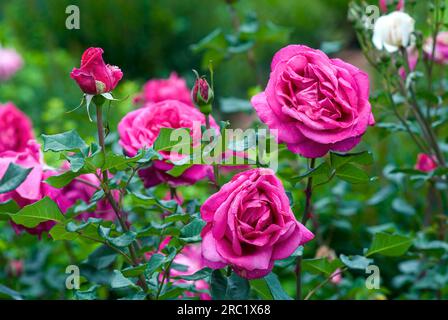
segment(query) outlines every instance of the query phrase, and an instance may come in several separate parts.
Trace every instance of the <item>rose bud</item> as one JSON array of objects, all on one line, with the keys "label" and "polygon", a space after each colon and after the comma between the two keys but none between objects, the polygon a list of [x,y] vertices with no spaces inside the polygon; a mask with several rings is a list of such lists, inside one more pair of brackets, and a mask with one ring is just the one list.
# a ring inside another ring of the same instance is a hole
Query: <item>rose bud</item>
[{"label": "rose bud", "polygon": [[[446,31],[438,34],[436,40],[435,47],[433,44],[433,38],[428,38],[425,42],[423,46],[423,51],[426,57],[433,60],[437,63],[446,65],[448,62],[448,32]],[[432,51],[434,47],[434,52]]]},{"label": "rose bud", "polygon": [[214,94],[212,89],[205,78],[198,76],[194,85],[192,92],[192,99],[194,102],[205,115],[211,113],[211,105],[214,98]]},{"label": "rose bud", "polygon": [[414,31],[415,20],[406,13],[399,11],[395,11],[387,15],[380,17],[376,22],[374,26],[373,37],[372,39],[373,43],[378,50],[382,50],[384,49],[389,52],[395,52],[399,50],[399,48],[405,48],[412,45],[411,36]]},{"label": "rose bud", "polygon": [[123,75],[122,71],[117,66],[106,65],[102,57],[103,49],[90,47],[92,48],[87,49],[82,56],[80,69],[74,68],[70,75],[72,79],[74,79],[85,94],[96,95],[107,93],[113,90],[121,79]]},{"label": "rose bud", "polygon": [[383,13],[389,12],[388,11],[388,7],[392,5],[396,4],[396,10],[400,10],[404,9],[404,0],[394,1],[396,0],[380,0],[379,3],[380,8]]},{"label": "rose bud", "polygon": [[436,169],[437,168],[437,164],[435,160],[436,160],[434,156],[431,156],[427,154],[420,153],[417,157],[417,162],[414,169],[419,170],[425,172],[430,172]]}]

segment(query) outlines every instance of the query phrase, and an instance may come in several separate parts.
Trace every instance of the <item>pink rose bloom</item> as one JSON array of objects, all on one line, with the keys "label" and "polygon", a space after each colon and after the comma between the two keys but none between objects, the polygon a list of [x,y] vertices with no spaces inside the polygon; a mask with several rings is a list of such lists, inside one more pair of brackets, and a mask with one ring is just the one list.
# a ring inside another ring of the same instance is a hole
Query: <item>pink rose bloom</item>
[{"label": "pink rose bloom", "polygon": [[0,103],[0,153],[7,151],[21,152],[25,150],[29,140],[34,139],[32,124],[29,118],[12,103],[7,103],[3,105]]},{"label": "pink rose bloom", "polygon": [[[388,5],[392,4],[396,1],[394,0],[379,0],[379,4],[380,8],[383,13],[387,13],[388,11]],[[400,10],[404,9],[404,0],[399,0],[396,7],[396,10]]]},{"label": "pink rose bloom", "polygon": [[237,174],[215,194],[205,201],[201,208],[201,217],[207,223],[202,232],[202,253],[206,266],[217,269],[230,265],[237,274],[248,279],[260,278],[266,275],[273,269],[274,261],[287,258],[300,246],[311,240],[314,236],[307,228],[297,221],[290,207],[289,201],[282,184],[271,169],[263,169],[257,168]]},{"label": "pink rose bloom", "polygon": [[444,31],[439,33],[436,39],[436,44],[433,56],[433,41],[432,37],[428,38],[425,42],[423,48],[426,57],[429,59],[433,58],[436,63],[447,65],[448,63],[448,31]]},{"label": "pink rose bloom", "polygon": [[271,129],[278,129],[278,141],[286,144],[289,150],[308,158],[315,158],[323,156],[330,150],[346,152],[355,147],[360,141],[368,126],[375,124],[369,101],[369,79],[366,73],[351,65],[339,59],[330,59],[322,51],[313,49],[302,45],[289,45],[276,53],[272,61],[270,78],[265,91],[254,96],[251,101],[261,120]]},{"label": "pink rose bloom", "polygon": [[[162,127],[169,128],[187,128],[193,130],[194,123],[201,125],[205,125],[205,117],[200,111],[177,100],[167,100],[154,104],[149,104],[145,107],[133,111],[127,114],[120,122],[118,126],[118,130],[120,138],[119,144],[124,148],[126,154],[130,156],[135,156],[140,149],[152,147],[157,138]],[[161,151],[164,160],[155,160],[151,167],[141,170],[139,174],[147,188],[166,182],[172,186],[187,185],[193,184],[207,177],[211,178],[213,174],[211,166],[203,165],[194,165],[189,168],[179,177],[174,177],[166,173],[175,166],[167,161],[176,155]],[[213,118],[211,122],[214,128],[218,128]]]},{"label": "pink rose bloom", "polygon": [[190,93],[185,80],[177,75],[174,71],[173,71],[168,79],[154,79],[150,80],[145,84],[143,88],[143,92],[134,99],[134,103],[139,104],[143,104],[151,102],[155,103],[167,100],[177,100],[182,102],[188,105],[193,106]]},{"label": "pink rose bloom", "polygon": [[23,61],[20,55],[13,49],[0,48],[0,82],[5,81],[11,78],[17,71],[21,69],[23,65]]},{"label": "pink rose bloom", "polygon": [[71,78],[75,80],[83,92],[87,94],[96,95],[109,92],[113,90],[121,79],[123,75],[122,71],[117,66],[106,65],[102,57],[103,49],[90,47],[92,48],[87,49],[82,56],[80,69],[74,68],[70,74]]},{"label": "pink rose bloom", "polygon": [[417,157],[417,162],[414,169],[419,170],[425,172],[430,172],[436,169],[437,167],[436,158],[433,156],[427,154],[419,153]]}]

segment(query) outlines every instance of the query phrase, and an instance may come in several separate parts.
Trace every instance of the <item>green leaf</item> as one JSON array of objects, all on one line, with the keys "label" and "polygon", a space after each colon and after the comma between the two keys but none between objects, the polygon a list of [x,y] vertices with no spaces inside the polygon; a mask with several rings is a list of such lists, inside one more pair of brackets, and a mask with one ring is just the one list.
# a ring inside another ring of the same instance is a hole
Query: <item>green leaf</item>
[{"label": "green leaf", "polygon": [[10,163],[4,175],[0,180],[0,194],[6,193],[16,189],[18,187],[24,182],[33,168],[24,168],[14,163]]},{"label": "green leaf", "polygon": [[265,276],[264,278],[274,300],[292,300],[292,298],[284,291],[278,278],[276,274],[272,272]]},{"label": "green leaf", "polygon": [[184,164],[182,165],[176,165],[170,170],[165,173],[167,173],[172,176],[174,177],[178,177],[182,175],[184,172],[192,166],[194,165],[192,164]]},{"label": "green leaf", "polygon": [[75,172],[71,171],[67,171],[59,175],[53,176],[50,177],[45,180],[46,183],[54,187],[59,189],[64,187],[71,183],[73,180],[83,174],[83,172],[81,171]]},{"label": "green leaf", "polygon": [[248,280],[237,275],[236,273],[232,272],[232,274],[227,279],[227,289],[226,296],[231,300],[247,300],[249,296],[250,288],[250,284]]},{"label": "green leaf", "polygon": [[156,253],[152,255],[147,264],[146,267],[145,273],[146,277],[150,278],[154,272],[155,272],[163,265],[165,261],[165,256],[162,254]]},{"label": "green leaf", "polygon": [[3,295],[9,298],[11,298],[15,300],[23,300],[23,299],[19,292],[17,292],[1,284],[0,285],[0,297],[4,296]]},{"label": "green leaf", "polygon": [[87,147],[86,143],[82,139],[74,129],[70,131],[53,135],[47,135],[43,134],[42,136],[44,143],[44,151],[52,151],[56,152],[65,151],[73,151],[82,149]]},{"label": "green leaf", "polygon": [[196,219],[191,222],[183,227],[180,231],[181,231],[181,239],[187,242],[195,242],[200,241],[200,237],[199,237],[202,230],[206,223],[202,220],[200,219]]},{"label": "green leaf", "polygon": [[119,270],[114,270],[114,275],[111,282],[111,287],[114,289],[133,288],[140,288],[130,280],[123,275]]},{"label": "green leaf", "polygon": [[[168,128],[162,127],[156,140],[154,143],[153,148],[154,150],[159,151],[163,150],[164,151],[168,151],[174,147],[179,145],[179,148],[182,144],[178,141],[182,139],[176,140],[172,140],[171,137],[172,133],[177,130],[186,130],[190,133],[190,130],[186,128],[180,128],[176,129],[172,128]],[[191,145],[191,141],[188,141],[188,145]]]},{"label": "green leaf", "polygon": [[[14,214],[18,212],[20,210],[20,206],[13,200],[10,200],[8,201],[0,204],[0,221],[3,216],[7,221],[9,218],[10,214]],[[5,215],[1,215],[2,213]]]},{"label": "green leaf", "polygon": [[200,270],[191,275],[183,275],[176,277],[184,280],[194,281],[204,279],[210,276],[213,270],[209,268],[204,268]]},{"label": "green leaf", "polygon": [[323,162],[316,167],[301,175],[294,177],[291,178],[291,181],[298,182],[306,178],[313,177],[323,176],[327,178],[329,178],[330,177],[331,169],[328,163],[327,162]]},{"label": "green leaf", "polygon": [[386,256],[400,256],[407,252],[412,244],[412,238],[400,235],[394,235],[386,233],[375,233],[371,246],[365,256],[370,256],[374,254],[380,254]]},{"label": "green leaf", "polygon": [[211,279],[211,295],[213,300],[226,300],[227,298],[227,285],[228,287],[227,279],[222,273],[220,270],[215,270],[212,272]]},{"label": "green leaf", "polygon": [[220,101],[220,110],[224,113],[249,112],[253,111],[253,107],[249,101],[242,99],[231,97],[227,98],[221,98]]},{"label": "green leaf", "polygon": [[348,163],[353,163],[361,165],[371,165],[373,162],[373,157],[372,153],[368,151],[363,151],[365,152],[354,153],[350,153],[344,154],[331,152],[330,154],[330,158],[332,166],[333,167],[337,169],[343,166]]},{"label": "green leaf", "polygon": [[363,256],[355,255],[357,256],[351,256],[349,257],[345,255],[341,254],[340,259],[344,265],[351,269],[353,269],[366,270],[366,268],[374,261],[371,259],[369,259]]},{"label": "green leaf", "polygon": [[334,273],[337,269],[343,266],[343,264],[339,259],[335,259],[331,261],[328,258],[324,257],[325,258],[304,259],[302,265],[303,263],[303,268],[317,274],[323,273],[327,276],[329,276]]},{"label": "green leaf", "polygon": [[404,199],[400,198],[395,198],[392,203],[392,208],[396,211],[403,214],[408,216],[412,216],[416,214],[416,211],[414,207],[407,203]]},{"label": "green leaf", "polygon": [[12,219],[16,223],[24,226],[29,228],[33,228],[42,222],[47,221],[63,222],[65,218],[56,203],[48,197],[46,197],[41,200],[37,202],[30,205],[24,207],[18,212],[13,214],[7,213]]},{"label": "green leaf", "polygon": [[272,300],[274,299],[272,295],[269,287],[265,279],[261,278],[262,279],[258,279],[250,280],[250,282],[251,288],[255,291],[260,298],[264,300]]},{"label": "green leaf", "polygon": [[65,224],[56,224],[50,231],[49,233],[53,240],[57,241],[62,240],[74,240],[78,238],[79,236],[77,233],[68,231],[66,228]]},{"label": "green leaf", "polygon": [[367,173],[366,173],[361,169],[354,165],[349,163],[346,164],[338,168],[336,172],[336,176],[343,180],[348,182],[354,184],[366,183],[370,181],[370,178]]},{"label": "green leaf", "polygon": [[94,300],[98,299],[97,293],[96,292],[99,286],[98,285],[94,285],[88,289],[83,291],[79,290],[75,291],[75,298],[78,300]]},{"label": "green leaf", "polygon": [[137,277],[144,273],[146,266],[145,264],[141,264],[141,265],[134,267],[129,267],[122,270],[123,275],[126,277]]}]

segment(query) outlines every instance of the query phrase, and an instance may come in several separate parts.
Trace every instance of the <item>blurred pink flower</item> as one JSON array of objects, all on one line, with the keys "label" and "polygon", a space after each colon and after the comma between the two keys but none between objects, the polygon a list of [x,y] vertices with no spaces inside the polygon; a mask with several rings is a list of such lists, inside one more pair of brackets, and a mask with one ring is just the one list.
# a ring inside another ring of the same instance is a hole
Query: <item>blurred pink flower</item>
[{"label": "blurred pink flower", "polygon": [[436,169],[437,167],[436,158],[433,156],[427,154],[419,153],[417,157],[417,162],[414,169],[419,170],[425,172],[430,172]]},{"label": "blurred pink flower", "polygon": [[177,100],[182,102],[190,106],[194,106],[191,99],[190,91],[188,88],[184,79],[180,77],[173,71],[168,79],[151,79],[144,85],[143,90],[144,91],[134,98],[134,103],[139,104],[145,104],[150,102],[155,103],[167,100]]},{"label": "blurred pink flower", "polygon": [[11,78],[17,71],[21,69],[23,65],[23,61],[21,57],[18,52],[13,49],[4,48],[0,47],[0,81],[5,81]]},{"label": "blurred pink flower", "polygon": [[436,39],[436,44],[434,54],[432,53],[433,49],[433,40],[431,37],[426,40],[424,44],[423,49],[425,56],[429,59],[433,58],[436,63],[443,64],[448,64],[448,31],[444,31],[439,33]]},{"label": "blurred pink flower", "polygon": [[0,102],[0,153],[7,151],[19,152],[24,151],[30,139],[34,139],[34,137],[31,120],[12,103],[7,103],[3,105]]},{"label": "blurred pink flower", "polygon": [[[388,6],[389,4],[393,4],[396,0],[379,0],[379,5],[382,12],[384,13],[388,12]],[[404,0],[398,0],[397,5],[395,9],[397,10],[401,10],[404,9]]]}]

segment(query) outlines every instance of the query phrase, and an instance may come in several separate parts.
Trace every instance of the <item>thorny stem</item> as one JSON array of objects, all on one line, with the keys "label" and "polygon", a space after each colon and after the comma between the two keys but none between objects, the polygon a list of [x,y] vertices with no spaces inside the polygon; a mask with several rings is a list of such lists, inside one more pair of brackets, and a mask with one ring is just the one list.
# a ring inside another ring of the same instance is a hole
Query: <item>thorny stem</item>
[{"label": "thorny stem", "polygon": [[[309,219],[311,215],[312,201],[312,181],[313,181],[312,177],[308,177],[307,184],[305,191],[306,201],[305,205],[304,214],[302,218],[302,223],[304,226]],[[301,300],[302,292],[302,255],[297,257],[296,266],[296,300]],[[315,165],[315,160],[314,158],[310,160],[309,170],[313,169]]]},{"label": "thorny stem", "polygon": [[[126,222],[121,213],[120,207],[115,200],[109,188],[108,181],[108,174],[107,170],[103,170],[102,175],[101,186],[109,202],[112,207],[115,214],[124,232],[129,232],[129,228],[126,223]],[[102,108],[102,104],[96,104],[97,123],[98,135],[98,140],[103,153],[106,159],[106,152],[103,122]],[[135,246],[134,248],[134,243],[131,243],[128,248],[130,253],[132,265],[135,267],[139,265],[139,260],[137,256]],[[145,277],[141,274],[139,277],[139,284],[146,294],[148,292],[148,288]]]},{"label": "thorny stem", "polygon": [[339,271],[332,274],[328,277],[322,282],[310,291],[306,296],[304,300],[308,300],[322,287],[335,277],[341,274],[347,270],[345,267]]}]

